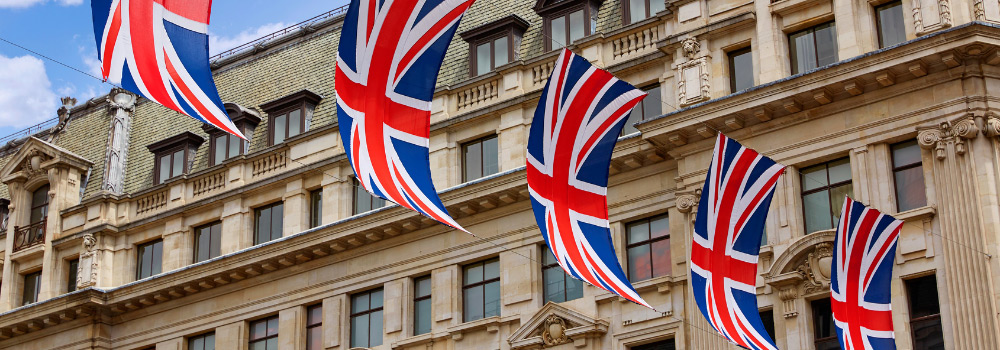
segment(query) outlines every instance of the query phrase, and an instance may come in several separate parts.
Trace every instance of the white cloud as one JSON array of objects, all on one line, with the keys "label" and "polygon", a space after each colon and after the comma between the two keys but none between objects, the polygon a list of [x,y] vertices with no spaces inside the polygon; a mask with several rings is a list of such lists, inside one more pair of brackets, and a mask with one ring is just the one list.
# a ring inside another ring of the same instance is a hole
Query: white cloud
[{"label": "white cloud", "polygon": [[0,111],[0,125],[18,128],[24,128],[55,117],[55,111],[59,104],[56,94],[51,89],[51,84],[48,78],[43,61],[32,56],[22,56],[12,58],[0,55],[0,106],[4,106]]},{"label": "white cloud", "polygon": [[[47,0],[0,0],[0,8],[25,8],[45,3],[51,1]],[[74,6],[82,4],[84,0],[57,0],[53,1],[61,5],[66,6]]]},{"label": "white cloud", "polygon": [[88,48],[83,46],[78,46],[78,51],[85,66],[88,73],[97,78],[102,78],[102,70],[101,63],[98,59],[96,49],[92,47]]},{"label": "white cloud", "polygon": [[259,27],[245,30],[234,36],[220,36],[210,32],[209,47],[210,55],[214,55],[233,48],[285,28],[289,26],[281,22],[265,24]]}]

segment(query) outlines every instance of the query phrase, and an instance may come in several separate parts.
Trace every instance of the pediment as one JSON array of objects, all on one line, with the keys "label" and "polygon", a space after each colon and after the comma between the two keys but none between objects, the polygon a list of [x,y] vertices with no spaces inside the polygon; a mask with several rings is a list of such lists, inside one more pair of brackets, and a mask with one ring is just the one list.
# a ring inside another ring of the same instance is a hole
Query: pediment
[{"label": "pediment", "polygon": [[555,303],[549,302],[540,309],[507,339],[513,349],[539,349],[571,343],[578,344],[585,343],[587,339],[599,336],[607,333],[609,325],[607,321],[595,318]]},{"label": "pediment", "polygon": [[813,233],[802,237],[795,242],[778,257],[763,277],[765,282],[775,287],[783,287],[801,285],[803,294],[811,294],[817,291],[822,291],[828,287],[831,274],[830,269],[835,234],[833,230]]},{"label": "pediment", "polygon": [[65,149],[34,137],[29,137],[15,154],[0,170],[0,178],[5,183],[21,178],[26,179],[42,173],[53,166],[60,165],[75,168],[83,172],[92,166],[92,162]]}]

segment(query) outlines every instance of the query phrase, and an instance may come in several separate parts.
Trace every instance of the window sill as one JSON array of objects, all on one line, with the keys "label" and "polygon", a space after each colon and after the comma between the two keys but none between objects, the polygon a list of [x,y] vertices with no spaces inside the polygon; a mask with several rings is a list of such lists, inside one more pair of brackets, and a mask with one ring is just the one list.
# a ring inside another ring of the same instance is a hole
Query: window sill
[{"label": "window sill", "polygon": [[508,316],[504,317],[498,316],[494,316],[478,320],[466,322],[439,332],[433,332],[411,337],[392,343],[390,349],[398,349],[407,348],[419,345],[432,343],[441,339],[450,338],[455,341],[459,341],[464,338],[464,334],[478,330],[484,329],[490,333],[498,333],[501,325],[510,324],[520,321],[520,316]]},{"label": "window sill", "polygon": [[[654,290],[663,294],[669,293],[672,289],[673,284],[685,279],[681,277],[667,276],[661,276],[633,283],[633,286],[638,293],[648,292]],[[629,302],[628,300],[612,293],[606,291],[594,297],[597,303],[604,303],[616,299],[620,302]]]},{"label": "window sill", "polygon": [[936,214],[936,207],[932,206],[924,206],[906,211],[893,214],[891,215],[897,219],[905,221],[912,221],[925,219],[934,217]]}]

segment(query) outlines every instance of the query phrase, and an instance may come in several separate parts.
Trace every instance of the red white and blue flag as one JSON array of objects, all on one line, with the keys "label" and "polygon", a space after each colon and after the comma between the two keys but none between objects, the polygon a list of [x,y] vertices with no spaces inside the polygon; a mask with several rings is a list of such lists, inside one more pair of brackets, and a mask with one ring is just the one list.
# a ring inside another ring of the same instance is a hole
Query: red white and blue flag
[{"label": "red white and blue flag", "polygon": [[607,72],[596,68],[584,59],[564,49],[554,66],[551,76],[543,91],[530,128],[527,150],[527,180],[534,214],[542,235],[560,265],[569,275],[639,304],[649,307],[630,284],[617,259],[609,230],[607,202],[607,184],[613,148],[630,111],[647,95]]},{"label": "red white and blue flag", "polygon": [[765,221],[778,179],[783,172],[784,166],[719,133],[698,208],[695,225],[691,256],[692,287],[695,301],[709,324],[735,344],[748,349],[776,349],[776,345],[766,331],[758,312],[756,294],[757,264]]},{"label": "red white and blue flag", "polygon": [[891,281],[897,241],[903,222],[847,198],[838,224],[831,272],[831,306],[839,340],[843,350],[878,350],[895,349],[891,304]]},{"label": "red white and blue flag", "polygon": [[207,29],[211,10],[211,0],[92,0],[92,13],[96,40],[103,78],[128,90],[173,110],[212,125],[222,130],[245,139],[228,117],[213,79],[209,61]]},{"label": "red white and blue flag", "polygon": [[446,225],[465,231],[448,213],[437,194],[431,179],[429,153],[430,108],[437,78],[447,48],[463,15],[475,0],[352,0],[345,18],[338,51],[335,82],[340,130],[345,150],[361,185],[370,193],[416,211]]}]

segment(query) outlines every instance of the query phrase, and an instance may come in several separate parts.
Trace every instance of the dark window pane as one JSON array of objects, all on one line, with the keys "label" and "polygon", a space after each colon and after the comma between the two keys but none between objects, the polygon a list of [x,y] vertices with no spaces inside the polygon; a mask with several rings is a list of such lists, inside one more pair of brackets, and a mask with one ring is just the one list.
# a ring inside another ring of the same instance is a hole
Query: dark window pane
[{"label": "dark window pane", "polygon": [[363,315],[355,316],[351,318],[351,347],[369,347],[369,317],[368,313]]},{"label": "dark window pane", "polygon": [[569,33],[570,35],[569,40],[569,44],[585,36],[585,27],[586,23],[584,20],[584,14],[583,10],[579,10],[574,12],[569,15],[569,22],[570,26]]},{"label": "dark window pane", "polygon": [[160,158],[159,171],[158,179],[160,183],[164,182],[170,178],[170,172],[171,168],[170,166],[171,162],[170,160],[171,158],[169,154]]},{"label": "dark window pane", "polygon": [[650,229],[650,238],[656,238],[665,237],[669,235],[669,227],[668,218],[665,216],[661,216],[651,220],[649,225]]},{"label": "dark window pane", "polygon": [[630,248],[627,250],[628,260],[628,271],[630,281],[635,282],[648,279],[652,277],[652,272],[650,252],[650,246],[645,244]]},{"label": "dark window pane", "polygon": [[906,41],[905,26],[903,19],[902,1],[896,1],[877,7],[876,10],[878,21],[879,40],[881,48],[889,47]]},{"label": "dark window pane", "polygon": [[[228,153],[228,157],[226,158],[231,158],[236,156],[242,153],[242,146],[243,140],[233,135],[229,135],[228,140],[229,140]],[[248,137],[250,135],[244,135]]]},{"label": "dark window pane", "polygon": [[629,0],[629,13],[631,22],[635,22],[640,21],[646,18],[646,2],[650,0]]},{"label": "dark window pane", "polygon": [[228,146],[228,134],[223,134],[214,138],[214,165],[222,163],[227,158],[228,152],[227,148]]},{"label": "dark window pane", "polygon": [[659,116],[662,112],[662,107],[660,86],[658,85],[646,91],[648,95],[644,100],[642,104],[644,114],[642,119],[647,120]]},{"label": "dark window pane", "polygon": [[258,321],[251,324],[251,340],[255,340],[257,339],[266,337],[267,333],[266,328],[267,323],[265,319],[261,321]]},{"label": "dark window pane", "polygon": [[271,218],[270,212],[270,208],[262,208],[257,210],[255,217],[256,217],[256,225],[255,229],[256,233],[255,238],[255,244],[259,244],[267,241],[267,238],[270,237],[270,230],[271,226],[270,222]]},{"label": "dark window pane", "polygon": [[322,308],[321,304],[316,306],[312,306],[307,309],[307,325],[311,326],[321,324],[322,322]]},{"label": "dark window pane", "polygon": [[370,334],[369,347],[373,347],[375,346],[382,345],[383,325],[383,311],[377,311],[370,314],[370,323],[369,330]]},{"label": "dark window pane", "polygon": [[669,339],[668,340],[660,341],[653,343],[636,346],[630,348],[630,350],[675,350],[675,339]]},{"label": "dark window pane", "polygon": [[558,261],[550,249],[546,246],[542,248],[542,264],[545,265],[557,264],[559,262]]},{"label": "dark window pane", "polygon": [[821,191],[803,196],[803,208],[806,226],[806,233],[810,233],[818,231],[832,228],[832,212],[830,206],[830,194],[826,191]]},{"label": "dark window pane", "polygon": [[431,296],[431,290],[432,286],[430,277],[423,277],[425,278],[415,279],[415,297]]},{"label": "dark window pane", "polygon": [[651,245],[652,275],[655,277],[666,276],[670,275],[672,266],[671,259],[670,240],[668,239],[653,242]]},{"label": "dark window pane", "polygon": [[628,228],[628,244],[636,243],[644,241],[649,240],[649,223],[645,221],[637,224],[630,225]]},{"label": "dark window pane", "polygon": [[506,36],[496,39],[494,42],[494,68],[507,64],[509,60],[508,38]]},{"label": "dark window pane", "polygon": [[899,171],[894,174],[895,186],[898,204],[898,211],[902,212],[922,207],[926,205],[926,193],[923,174],[923,170],[920,166]]},{"label": "dark window pane", "polygon": [[790,51],[792,63],[792,74],[796,74],[816,68],[816,48],[812,31],[804,31],[789,35],[789,39]]},{"label": "dark window pane", "polygon": [[500,316],[500,282],[497,281],[486,284],[484,288],[484,317]]},{"label": "dark window pane", "polygon": [[271,223],[270,240],[281,238],[283,233],[283,205],[284,204],[280,203],[272,207],[271,212]]},{"label": "dark window pane", "polygon": [[77,284],[77,276],[79,264],[79,259],[74,259],[68,263],[67,292],[72,292],[76,290]]},{"label": "dark window pane", "polygon": [[136,279],[138,280],[150,277],[158,274],[161,272],[162,264],[162,240],[158,240],[153,242],[147,243],[139,246],[137,254],[138,259],[137,266],[137,274]]},{"label": "dark window pane", "polygon": [[840,218],[840,214],[842,210],[846,197],[853,196],[853,186],[849,184],[832,188],[830,191],[831,201],[831,213],[830,213],[832,220],[830,228],[835,227]]},{"label": "dark window pane", "polygon": [[744,90],[754,86],[754,80],[752,56],[752,52],[750,48],[738,50],[730,53],[730,61],[731,91],[735,92]]},{"label": "dark window pane", "polygon": [[366,311],[370,309],[370,294],[365,293],[352,297],[352,306],[351,313],[358,313]]},{"label": "dark window pane", "polygon": [[314,228],[320,226],[322,223],[322,189],[318,189],[320,190],[315,190],[310,193],[310,228]]},{"label": "dark window pane", "polygon": [[566,45],[567,36],[566,35],[566,17],[558,17],[551,20],[550,27],[551,39],[551,48],[554,49],[560,48]]},{"label": "dark window pane", "polygon": [[828,163],[829,169],[829,182],[831,185],[851,180],[852,177],[851,172],[850,162],[848,158],[838,160]]},{"label": "dark window pane", "polygon": [[184,173],[184,163],[185,159],[183,150],[177,151],[173,154],[172,165],[172,172],[171,176],[173,177],[178,176]]},{"label": "dark window pane", "polygon": [[892,146],[892,154],[893,166],[895,168],[918,164],[922,163],[921,156],[921,151],[916,140],[913,140],[897,144]]},{"label": "dark window pane", "polygon": [[[640,101],[639,105],[636,106],[631,112],[622,130],[621,136],[632,134],[640,131],[633,125],[643,120],[643,104],[647,102],[644,101]],[[646,98],[652,98],[651,96]]]},{"label": "dark window pane", "polygon": [[270,319],[269,319],[267,323],[267,335],[270,336],[277,335],[279,330],[279,321],[278,317],[274,317]]},{"label": "dark window pane", "polygon": [[315,327],[307,329],[306,350],[323,350],[323,331],[322,327]]},{"label": "dark window pane", "polygon": [[811,302],[811,306],[813,319],[814,335],[815,339],[819,340],[823,338],[832,337],[836,336],[836,332],[834,324],[833,324],[830,300],[827,298],[816,300]]},{"label": "dark window pane", "polygon": [[38,295],[40,291],[40,282],[41,272],[30,273],[24,276],[24,282],[22,298],[22,305],[26,305],[34,303],[38,301]]},{"label": "dark window pane", "polygon": [[464,276],[465,285],[469,285],[481,282],[483,279],[483,264],[476,264],[466,268]]},{"label": "dark window pane", "polygon": [[544,294],[543,301],[546,303],[550,301],[558,303],[565,301],[565,294],[566,290],[565,281],[565,272],[557,264],[556,266],[543,269],[543,290]]},{"label": "dark window pane", "polygon": [[765,329],[772,340],[776,339],[775,334],[775,330],[774,315],[773,310],[767,310],[765,311],[760,311],[759,314],[763,323]]},{"label": "dark window pane", "polygon": [[568,301],[578,299],[583,297],[583,288],[582,281],[576,279],[567,275],[565,277],[566,292],[566,296],[565,300]]},{"label": "dark window pane", "polygon": [[465,315],[465,322],[482,319],[484,313],[483,306],[484,300],[484,292],[482,286],[466,288],[463,292],[463,308]]},{"label": "dark window pane", "polygon": [[910,301],[910,318],[913,319],[921,318],[940,314],[939,302],[937,288],[936,275],[929,276],[906,280],[905,283]]},{"label": "dark window pane", "polygon": [[818,26],[815,35],[816,39],[817,57],[816,61],[818,67],[829,65],[837,61],[837,46],[835,25],[832,23],[829,24]]},{"label": "dark window pane", "polygon": [[494,136],[483,141],[482,151],[483,153],[483,170],[482,175],[487,176],[495,174],[499,172],[499,163],[498,146],[498,138]]},{"label": "dark window pane", "polygon": [[416,335],[428,333],[431,329],[432,318],[431,309],[432,302],[429,298],[424,300],[416,301],[414,305],[414,334]]},{"label": "dark window pane", "polygon": [[469,181],[481,178],[483,176],[482,169],[483,165],[482,160],[482,142],[474,142],[465,146],[465,181]]},{"label": "dark window pane", "polygon": [[650,7],[649,8],[649,12],[650,16],[652,16],[660,12],[665,10],[665,1],[663,0],[648,0],[649,2]]},{"label": "dark window pane", "polygon": [[483,275],[483,279],[486,280],[495,279],[500,277],[499,272],[499,260],[492,260],[484,263]]},{"label": "dark window pane", "polygon": [[821,164],[821,165],[805,168],[800,171],[801,177],[801,184],[803,191],[807,191],[823,187],[829,185],[827,175],[826,164]]},{"label": "dark window pane", "polygon": [[491,60],[490,43],[485,43],[477,46],[476,49],[476,75],[481,75],[487,73],[492,69],[491,64]]}]

